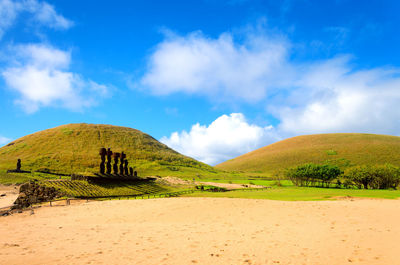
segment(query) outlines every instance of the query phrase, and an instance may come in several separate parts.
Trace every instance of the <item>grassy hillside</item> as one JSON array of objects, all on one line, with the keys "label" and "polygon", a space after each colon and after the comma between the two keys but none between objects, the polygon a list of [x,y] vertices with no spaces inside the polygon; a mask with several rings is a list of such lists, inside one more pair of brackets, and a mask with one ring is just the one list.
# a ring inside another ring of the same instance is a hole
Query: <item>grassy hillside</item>
[{"label": "grassy hillside", "polygon": [[130,165],[141,175],[150,175],[154,174],[161,175],[188,176],[201,174],[212,175],[219,171],[212,167],[180,154],[146,134],[140,131],[131,128],[107,125],[85,124],[69,124],[31,134],[14,141],[0,149],[0,170],[14,169],[18,158],[22,159],[22,170],[42,170],[68,174],[73,173],[90,175],[97,172],[100,163],[99,148],[103,147],[110,148],[114,152],[125,151]]},{"label": "grassy hillside", "polygon": [[261,148],[220,164],[215,167],[225,170],[242,171],[250,173],[255,175],[260,174],[271,175],[284,169],[309,162],[318,163],[327,163],[339,166],[344,169],[357,165],[372,165],[389,163],[400,166],[400,137],[383,135],[348,133],[343,133],[339,134],[325,134],[300,136],[287,139]]}]

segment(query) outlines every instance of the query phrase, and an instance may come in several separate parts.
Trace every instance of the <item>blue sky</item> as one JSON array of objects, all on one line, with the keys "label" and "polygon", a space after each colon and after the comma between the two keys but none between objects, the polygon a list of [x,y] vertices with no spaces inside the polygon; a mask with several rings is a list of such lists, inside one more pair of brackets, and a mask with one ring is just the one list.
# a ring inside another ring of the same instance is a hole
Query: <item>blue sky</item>
[{"label": "blue sky", "polygon": [[249,0],[155,1],[78,1],[0,0],[0,96],[1,112],[0,145],[27,134],[68,123],[100,123],[126,126],[142,130],[180,152],[211,164],[215,164],[284,138],[304,134],[344,132],[361,132],[400,135],[400,99],[400,4],[396,1],[351,1],[347,0],[325,1],[298,0],[268,1]]}]

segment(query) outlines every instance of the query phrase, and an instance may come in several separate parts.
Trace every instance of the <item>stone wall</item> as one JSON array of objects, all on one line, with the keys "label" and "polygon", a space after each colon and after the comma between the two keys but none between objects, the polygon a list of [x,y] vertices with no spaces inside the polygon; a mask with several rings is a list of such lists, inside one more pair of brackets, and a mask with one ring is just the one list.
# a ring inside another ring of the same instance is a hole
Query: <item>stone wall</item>
[{"label": "stone wall", "polygon": [[59,190],[57,190],[53,187],[47,187],[34,182],[30,182],[24,184],[20,186],[19,195],[14,204],[13,209],[20,209],[28,207],[33,204],[36,203],[44,202],[52,200],[63,195]]}]

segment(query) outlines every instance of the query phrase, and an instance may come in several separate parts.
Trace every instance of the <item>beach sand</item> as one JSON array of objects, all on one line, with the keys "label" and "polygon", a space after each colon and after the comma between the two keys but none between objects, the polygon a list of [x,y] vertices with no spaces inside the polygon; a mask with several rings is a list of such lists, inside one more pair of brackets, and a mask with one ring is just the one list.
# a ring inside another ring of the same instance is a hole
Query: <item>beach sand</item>
[{"label": "beach sand", "polygon": [[218,198],[168,198],[162,199],[108,201],[73,204],[69,206],[43,207],[35,210],[33,215],[31,211],[0,218],[0,264],[7,264],[308,264],[400,264],[400,200],[352,200],[297,202],[262,200]]},{"label": "beach sand", "polygon": [[0,185],[0,195],[4,195],[5,196],[0,196],[0,208],[11,206],[12,206],[14,202],[17,198],[19,193],[19,188],[18,186],[10,185],[9,186],[5,185]]}]

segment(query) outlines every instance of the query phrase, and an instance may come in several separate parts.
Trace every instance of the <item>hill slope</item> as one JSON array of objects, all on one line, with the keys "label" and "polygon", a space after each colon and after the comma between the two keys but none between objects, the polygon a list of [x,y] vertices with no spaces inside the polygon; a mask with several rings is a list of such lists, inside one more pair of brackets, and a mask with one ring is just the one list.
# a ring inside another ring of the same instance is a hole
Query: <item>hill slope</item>
[{"label": "hill slope", "polygon": [[310,162],[317,163],[328,163],[340,166],[344,169],[355,165],[380,164],[389,163],[400,166],[400,137],[394,136],[367,134],[344,133],[338,134],[324,134],[299,136],[280,141],[261,148],[215,166],[219,169],[271,174],[290,167]]},{"label": "hill slope", "polygon": [[130,165],[142,175],[146,174],[173,175],[208,173],[216,172],[214,168],[178,153],[143,132],[131,128],[107,125],[85,124],[70,124],[38,132],[18,139],[0,149],[0,169],[14,169],[18,158],[22,159],[22,170],[47,170],[58,173],[77,173],[92,174],[98,171],[100,161],[99,148],[103,147],[110,148],[114,152],[125,152]]}]

